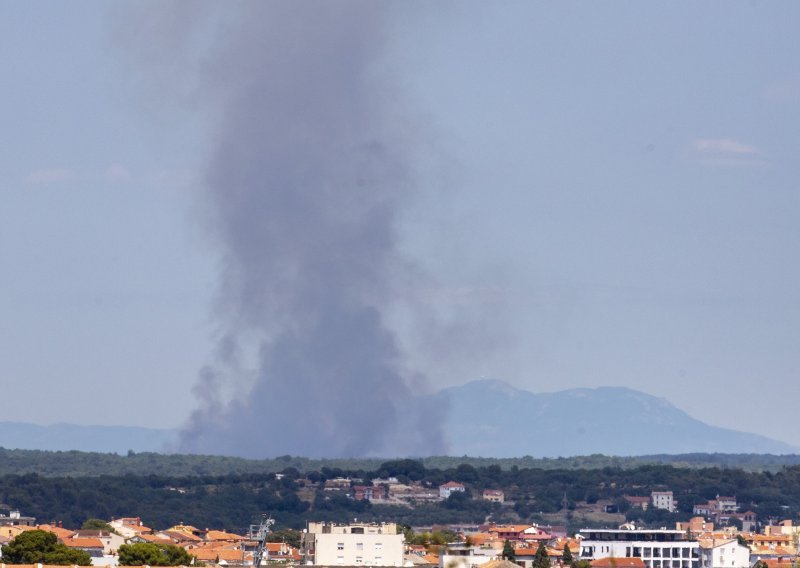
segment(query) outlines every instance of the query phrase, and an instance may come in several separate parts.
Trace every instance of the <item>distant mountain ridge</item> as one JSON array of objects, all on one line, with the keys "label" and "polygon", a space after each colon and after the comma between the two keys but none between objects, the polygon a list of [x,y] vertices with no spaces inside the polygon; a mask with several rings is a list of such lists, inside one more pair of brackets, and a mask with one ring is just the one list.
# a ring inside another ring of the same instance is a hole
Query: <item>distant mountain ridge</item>
[{"label": "distant mountain ridge", "polygon": [[77,451],[125,454],[130,450],[137,452],[165,452],[176,446],[177,430],[147,428],[143,427],[62,424],[43,425],[15,422],[0,422],[0,447],[11,449],[25,449],[55,451]]},{"label": "distant mountain ridge", "polygon": [[436,395],[442,405],[449,406],[445,418],[445,432],[450,434],[449,455],[505,457],[528,455],[535,457],[551,457],[599,454],[626,456],[659,454],[708,453],[795,453],[797,449],[789,444],[758,435],[708,425],[677,408],[665,399],[624,387],[581,388],[549,393],[534,393],[516,388],[500,380],[483,379],[443,390]]},{"label": "distant mountain ridge", "polygon": [[[759,435],[711,426],[690,416],[664,399],[624,387],[581,388],[549,393],[534,393],[514,387],[502,381],[485,379],[445,389],[433,396],[444,420],[443,427],[449,442],[448,455],[504,458],[530,456],[535,458],[600,454],[622,456],[643,456],[661,454],[720,453],[733,454],[797,454],[798,449],[788,444]],[[129,451],[167,453],[174,451],[178,437],[178,430],[123,426],[83,426],[71,424],[39,425],[15,422],[0,422],[0,447],[11,449],[96,452],[125,454]]]}]

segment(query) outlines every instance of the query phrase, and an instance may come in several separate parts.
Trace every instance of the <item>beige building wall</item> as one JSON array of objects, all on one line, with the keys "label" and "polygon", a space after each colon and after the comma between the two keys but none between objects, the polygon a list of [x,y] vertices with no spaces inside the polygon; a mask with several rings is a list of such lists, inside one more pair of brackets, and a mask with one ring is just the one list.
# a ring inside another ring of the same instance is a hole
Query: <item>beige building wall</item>
[{"label": "beige building wall", "polygon": [[320,523],[309,523],[307,533],[304,537],[304,555],[306,561],[311,561],[314,565],[339,566],[404,566],[404,534],[397,534],[396,523],[379,524],[356,524],[344,525]]}]

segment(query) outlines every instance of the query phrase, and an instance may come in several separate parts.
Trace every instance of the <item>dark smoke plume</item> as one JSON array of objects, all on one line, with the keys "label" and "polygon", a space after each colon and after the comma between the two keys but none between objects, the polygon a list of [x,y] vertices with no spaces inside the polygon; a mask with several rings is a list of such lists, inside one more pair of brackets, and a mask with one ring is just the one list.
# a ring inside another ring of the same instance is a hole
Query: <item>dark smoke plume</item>
[{"label": "dark smoke plume", "polygon": [[[222,258],[216,320],[221,331],[214,362],[202,371],[195,391],[201,402],[182,433],[182,451],[262,457],[286,454],[314,456],[421,455],[444,452],[437,412],[419,397],[419,378],[409,373],[385,315],[395,299],[394,281],[408,279],[396,245],[397,217],[415,189],[409,166],[410,146],[382,58],[387,32],[387,2],[260,2],[227,4],[242,11],[218,26],[218,39],[203,70],[201,97],[219,118],[206,174],[208,215]],[[238,393],[231,400],[219,394],[227,389]]]}]

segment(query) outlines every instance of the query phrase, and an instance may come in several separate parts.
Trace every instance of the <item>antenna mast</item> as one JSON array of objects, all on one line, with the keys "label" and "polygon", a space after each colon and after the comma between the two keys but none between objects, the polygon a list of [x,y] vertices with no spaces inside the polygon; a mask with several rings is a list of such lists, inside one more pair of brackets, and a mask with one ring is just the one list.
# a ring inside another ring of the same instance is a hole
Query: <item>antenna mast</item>
[{"label": "antenna mast", "polygon": [[276,521],[266,515],[263,515],[260,525],[251,525],[249,530],[248,539],[256,541],[257,545],[253,558],[253,567],[257,568],[261,565],[262,559],[268,559],[268,552],[266,544],[270,528]]}]

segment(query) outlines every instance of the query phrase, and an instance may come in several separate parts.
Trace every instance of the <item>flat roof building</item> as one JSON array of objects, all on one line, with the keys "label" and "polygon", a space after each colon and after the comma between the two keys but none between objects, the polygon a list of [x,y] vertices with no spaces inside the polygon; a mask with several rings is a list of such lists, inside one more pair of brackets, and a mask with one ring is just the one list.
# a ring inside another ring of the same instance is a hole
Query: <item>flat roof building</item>
[{"label": "flat roof building", "polygon": [[585,529],[580,532],[581,540],[580,559],[589,561],[605,558],[640,558],[647,568],[700,568],[699,543],[695,540],[687,540],[684,531],[661,529],[654,530],[642,529]]}]

